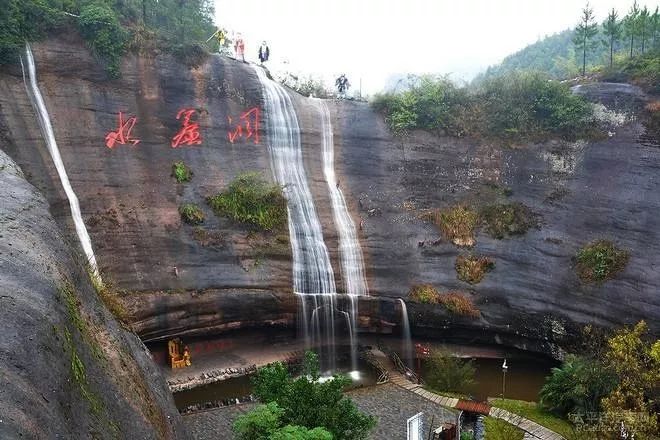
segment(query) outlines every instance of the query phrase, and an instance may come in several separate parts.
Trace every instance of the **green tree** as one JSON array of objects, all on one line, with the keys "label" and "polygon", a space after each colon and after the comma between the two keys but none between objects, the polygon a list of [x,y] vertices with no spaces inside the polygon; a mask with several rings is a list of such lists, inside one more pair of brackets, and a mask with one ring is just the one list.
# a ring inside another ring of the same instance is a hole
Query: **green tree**
[{"label": "green tree", "polygon": [[267,403],[269,404],[259,406],[253,410],[237,418],[232,428],[240,440],[268,440],[278,430],[281,425],[281,418],[284,411],[274,402]]},{"label": "green tree", "polygon": [[333,438],[331,433],[324,429],[319,427],[310,430],[304,427],[292,425],[288,425],[273,433],[269,438],[269,440],[332,440]]},{"label": "green tree", "polygon": [[638,19],[640,11],[637,0],[635,0],[629,12],[623,20],[623,24],[626,36],[630,39],[630,58],[633,58],[633,53],[635,37],[638,32]]},{"label": "green tree", "polygon": [[618,14],[614,8],[612,8],[608,15],[607,19],[602,24],[603,29],[603,33],[606,38],[603,40],[603,44],[609,48],[610,56],[610,69],[613,64],[613,56],[615,44],[617,43],[621,36],[621,24],[618,20]]},{"label": "green tree", "polygon": [[593,10],[587,2],[582,11],[581,21],[580,22],[575,29],[575,34],[573,38],[573,42],[577,49],[582,50],[582,75],[585,76],[587,51],[593,47],[592,40],[598,33],[598,26],[594,18]]},{"label": "green tree", "polygon": [[650,18],[650,22],[649,26],[650,32],[650,40],[651,38],[653,48],[656,49],[658,48],[658,34],[660,34],[660,7],[656,7],[656,8],[653,14]]},{"label": "green tree", "polygon": [[[631,433],[635,433],[638,438],[644,438],[658,432],[658,417],[653,408],[660,397],[658,388],[660,383],[660,340],[648,341],[648,327],[644,321],[640,321],[633,329],[627,328],[618,332],[608,340],[608,349],[605,356],[606,361],[618,377],[618,384],[610,394],[601,401],[609,421],[623,422]],[[644,413],[649,417],[638,417]]]},{"label": "green tree", "polygon": [[641,44],[641,53],[644,54],[645,50],[646,41],[648,36],[649,26],[651,17],[648,9],[645,5],[639,13],[638,22],[638,26],[640,34]]},{"label": "green tree", "polygon": [[463,393],[468,392],[469,387],[475,383],[474,375],[476,370],[471,360],[465,360],[451,356],[451,354],[444,350],[433,350],[428,363],[427,383],[433,388],[439,391],[444,391],[459,392]]},{"label": "green tree", "polygon": [[276,402],[278,407],[282,409],[281,420],[282,424],[293,425],[310,429],[320,427],[332,434],[332,438],[339,440],[357,440],[366,439],[370,431],[375,425],[375,419],[360,412],[352,401],[343,395],[344,388],[350,383],[350,379],[342,375],[336,375],[331,379],[323,382],[319,382],[318,360],[317,356],[306,354],[303,369],[305,374],[295,379],[291,378],[283,364],[279,363],[272,364],[259,370],[254,381],[254,393],[263,402]]},{"label": "green tree", "polygon": [[600,410],[600,402],[602,398],[610,393],[616,384],[616,377],[601,361],[573,355],[568,355],[559,368],[553,368],[551,374],[546,381],[540,392],[540,403],[549,410],[562,416],[566,416],[570,413],[577,413],[596,412]]}]

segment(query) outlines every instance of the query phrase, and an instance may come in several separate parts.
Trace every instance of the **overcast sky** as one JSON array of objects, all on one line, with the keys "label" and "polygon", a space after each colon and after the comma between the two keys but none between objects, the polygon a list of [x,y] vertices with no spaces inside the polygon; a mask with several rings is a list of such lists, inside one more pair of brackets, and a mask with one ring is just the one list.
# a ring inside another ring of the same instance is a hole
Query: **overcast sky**
[{"label": "overcast sky", "polygon": [[[279,65],[286,61],[292,70],[313,73],[329,80],[342,72],[346,73],[356,88],[361,77],[363,88],[368,92],[380,91],[389,75],[400,73],[452,73],[455,78],[471,79],[478,72],[542,37],[575,26],[585,2],[574,0],[274,0],[215,0],[217,24],[231,30],[241,32],[246,42],[246,55],[254,60],[260,40],[267,40],[272,51],[272,65]],[[622,17],[630,7],[633,0],[590,0],[598,21],[602,21],[613,6]],[[655,7],[656,2],[647,2],[649,7]]]}]

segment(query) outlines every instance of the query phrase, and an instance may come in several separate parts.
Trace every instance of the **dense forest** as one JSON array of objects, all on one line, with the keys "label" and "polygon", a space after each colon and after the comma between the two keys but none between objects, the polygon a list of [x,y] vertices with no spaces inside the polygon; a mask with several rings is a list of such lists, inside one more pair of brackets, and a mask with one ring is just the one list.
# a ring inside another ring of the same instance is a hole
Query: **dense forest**
[{"label": "dense forest", "polygon": [[77,28],[89,46],[104,64],[112,77],[118,76],[121,57],[126,51],[137,51],[155,49],[169,51],[190,61],[190,56],[200,58],[206,51],[200,46],[216,29],[213,23],[214,10],[212,0],[7,0],[7,4],[0,9],[0,64],[17,62],[19,53],[26,41],[33,41],[45,38],[55,33]]},{"label": "dense forest", "polygon": [[[652,10],[646,6],[642,7],[635,1],[625,15],[613,9],[602,23],[596,23],[593,9],[587,5],[582,12],[582,17],[576,17],[577,27],[573,29],[568,29],[542,39],[505,58],[500,64],[488,68],[486,72],[478,76],[475,81],[479,82],[484,79],[509,73],[518,70],[530,70],[543,72],[556,79],[575,77],[581,73],[583,56],[581,44],[576,44],[576,40],[587,34],[585,62],[587,69],[598,71],[610,65],[610,54],[614,55],[612,61],[623,64],[627,58],[648,54],[660,49],[660,13],[657,6]],[[585,12],[589,12],[586,27],[582,27]]]}]

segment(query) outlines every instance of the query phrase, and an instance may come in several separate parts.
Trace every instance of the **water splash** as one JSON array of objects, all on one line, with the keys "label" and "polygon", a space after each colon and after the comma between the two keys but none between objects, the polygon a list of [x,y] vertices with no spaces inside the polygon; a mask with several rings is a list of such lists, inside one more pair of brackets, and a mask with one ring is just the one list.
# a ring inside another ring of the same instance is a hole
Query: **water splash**
[{"label": "water splash", "polygon": [[26,43],[25,54],[28,67],[29,87],[25,79],[25,70],[21,56],[21,64],[23,71],[23,77],[26,88],[32,104],[38,116],[39,124],[49,152],[54,164],[64,190],[69,202],[71,214],[80,243],[88,262],[92,274],[96,279],[96,281],[101,282],[96,260],[90,238],[82,218],[78,199],[70,183],[54,134],[48,111],[39,88],[36,77],[36,69],[33,56],[30,45]]},{"label": "water splash", "polygon": [[411,333],[409,320],[406,303],[403,299],[399,298],[401,305],[402,321],[403,345],[402,350],[405,361],[407,365],[410,369],[414,369],[413,347],[412,346]]}]

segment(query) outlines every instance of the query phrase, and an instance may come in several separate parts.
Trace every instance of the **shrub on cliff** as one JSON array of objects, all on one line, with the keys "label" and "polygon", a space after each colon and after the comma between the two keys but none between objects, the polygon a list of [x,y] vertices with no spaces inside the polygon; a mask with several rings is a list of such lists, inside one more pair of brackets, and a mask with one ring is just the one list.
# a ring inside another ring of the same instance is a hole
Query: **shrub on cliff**
[{"label": "shrub on cliff", "polygon": [[475,243],[474,233],[478,218],[477,213],[468,206],[458,205],[445,210],[434,210],[427,214],[427,217],[438,227],[445,237],[457,246],[473,246]]},{"label": "shrub on cliff", "polygon": [[414,285],[409,292],[410,299],[425,304],[442,304],[448,312],[455,315],[473,317],[478,317],[480,313],[473,303],[471,299],[465,294],[458,292],[449,292],[442,294],[434,287],[429,284]]},{"label": "shrub on cliff", "polygon": [[122,27],[119,22],[117,15],[110,7],[99,3],[92,3],[81,8],[78,24],[82,35],[86,40],[95,54],[106,63],[108,74],[113,78],[119,77],[120,73],[120,66],[121,58],[125,50],[128,34]]},{"label": "shrub on cliff", "polygon": [[459,255],[456,260],[455,267],[458,278],[462,281],[472,284],[477,284],[482,280],[486,273],[494,268],[494,263],[492,259],[484,256],[471,255],[467,256]]},{"label": "shrub on cliff", "polygon": [[218,215],[228,217],[235,221],[251,225],[260,230],[268,231],[280,229],[286,225],[287,217],[287,204],[282,189],[279,185],[268,183],[259,173],[241,173],[231,182],[226,191],[207,198],[207,202]]},{"label": "shrub on cliff", "polygon": [[178,183],[182,183],[189,182],[192,178],[193,173],[191,169],[182,161],[176,161],[172,166],[172,175]]},{"label": "shrub on cliff", "polygon": [[523,234],[529,229],[538,225],[536,216],[526,205],[516,202],[515,203],[497,204],[487,206],[482,209],[480,213],[480,218],[485,227],[488,234],[497,239],[501,239],[506,236]]},{"label": "shrub on cliff", "polygon": [[410,289],[409,296],[412,300],[420,302],[426,304],[437,304],[440,294],[436,288],[429,284],[422,284],[420,285],[415,285]]},{"label": "shrub on cliff", "polygon": [[197,205],[190,203],[180,205],[179,212],[183,221],[188,224],[193,225],[197,225],[203,223],[204,219],[204,214],[201,210]]},{"label": "shrub on cliff", "polygon": [[592,105],[581,97],[572,94],[567,85],[551,80],[543,74],[527,72],[514,72],[503,76],[489,78],[468,87],[458,87],[445,77],[432,76],[412,77],[407,90],[377,95],[371,102],[376,111],[383,113],[392,131],[398,134],[417,128],[456,136],[469,135],[479,138],[503,140],[507,142],[541,139],[552,137],[571,138],[586,136],[591,132]]},{"label": "shrub on cliff", "polygon": [[588,244],[579,250],[575,258],[576,264],[576,270],[579,277],[584,283],[601,282],[613,278],[626,267],[629,257],[629,253],[616,247],[611,241],[605,240],[598,240]]}]

